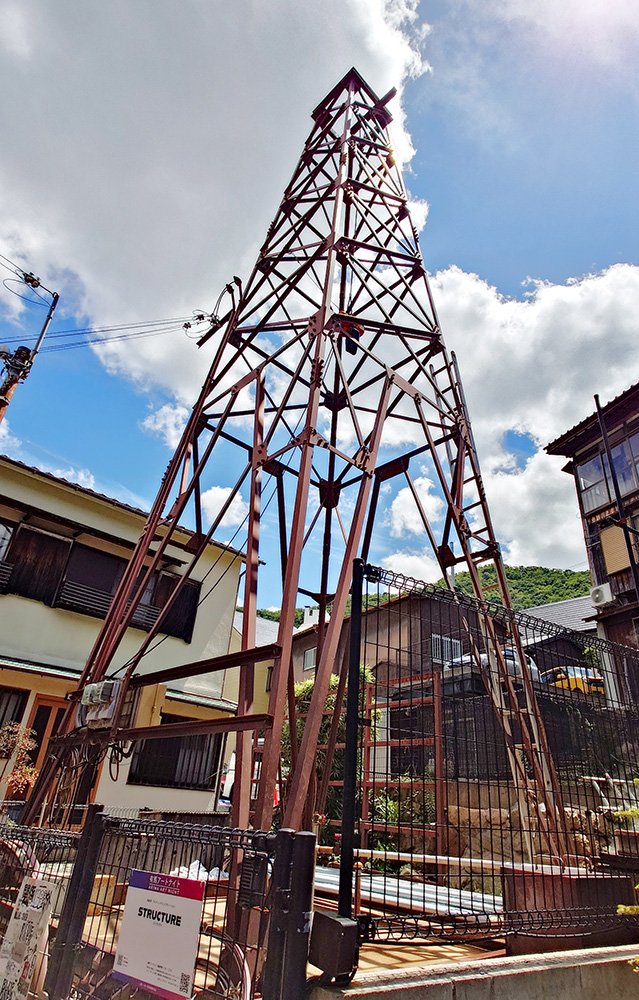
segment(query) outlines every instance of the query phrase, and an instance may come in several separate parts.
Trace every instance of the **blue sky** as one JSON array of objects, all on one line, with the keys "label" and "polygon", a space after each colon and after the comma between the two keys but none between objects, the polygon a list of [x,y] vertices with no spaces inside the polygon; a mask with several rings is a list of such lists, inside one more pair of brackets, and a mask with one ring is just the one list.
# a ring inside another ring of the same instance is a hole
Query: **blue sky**
[{"label": "blue sky", "polygon": [[[290,0],[237,0],[231,5],[211,0],[140,0],[82,7],[64,0],[0,0],[0,79],[2,86],[0,172],[0,253],[33,271],[62,297],[50,334],[85,326],[108,326],[208,312],[231,274],[247,275],[309,130],[311,110],[353,63],[380,94],[397,85],[394,132],[407,163],[405,177],[413,199],[429,202],[421,243],[447,345],[458,353],[494,523],[509,562],[587,568],[572,481],[539,448],[591,411],[594,391],[609,399],[638,378],[636,304],[639,292],[637,164],[639,157],[639,12],[632,0],[567,0],[558,11],[549,0],[457,0],[418,3],[408,0],[320,0],[309,6]],[[139,505],[150,505],[171,453],[175,432],[207,369],[211,353],[198,351],[177,326],[173,335],[114,343],[101,350],[44,351],[10,406],[0,448],[15,457]],[[423,538],[395,495],[389,495],[376,549],[378,560],[431,580],[437,574]],[[0,286],[0,340],[38,332],[44,310],[24,305]],[[219,488],[230,484],[216,471]]]}]

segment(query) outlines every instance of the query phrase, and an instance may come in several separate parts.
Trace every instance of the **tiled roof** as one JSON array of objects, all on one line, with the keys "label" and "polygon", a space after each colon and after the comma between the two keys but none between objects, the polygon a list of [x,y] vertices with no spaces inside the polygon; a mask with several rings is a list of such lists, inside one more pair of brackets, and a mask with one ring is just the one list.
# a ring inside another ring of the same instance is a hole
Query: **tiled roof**
[{"label": "tiled roof", "polygon": [[124,502],[100,493],[63,478],[42,470],[34,466],[30,466],[6,455],[0,455],[0,460],[7,464],[31,473],[42,479],[62,485],[77,492],[100,500],[111,505],[143,517],[147,516],[147,512],[140,508],[135,507]]},{"label": "tiled roof", "polygon": [[[42,479],[58,484],[82,494],[110,505],[114,507],[134,514],[144,519],[148,516],[148,512],[111,497],[52,474],[14,459],[6,455],[0,455],[0,462],[31,473]],[[227,544],[217,542],[212,538],[209,544],[223,547],[232,554],[243,555],[241,551]],[[179,524],[179,530],[187,535],[194,535],[193,531]]]},{"label": "tiled roof", "polygon": [[[566,455],[569,453],[565,449],[567,444],[573,438],[577,436],[593,425],[597,423],[597,414],[596,410],[547,445],[544,449],[550,454]],[[639,388],[639,383],[635,383],[601,407],[603,415],[614,409],[614,408],[631,400]]]},{"label": "tiled roof", "polygon": [[[256,618],[256,637],[255,642],[257,646],[269,645],[275,643],[277,640],[279,629],[279,622],[263,618],[258,615]],[[235,611],[233,627],[241,634],[243,625],[243,612]]]},{"label": "tiled roof", "polygon": [[584,632],[596,632],[596,624],[591,621],[585,621],[588,617],[593,616],[595,612],[589,594],[578,597],[524,609],[524,614],[550,622],[570,630]]},{"label": "tiled roof", "polygon": [[9,657],[2,655],[0,658],[0,668],[24,671],[34,673],[65,678],[75,681],[80,677],[81,671],[80,667],[75,668],[24,660],[16,658]]}]

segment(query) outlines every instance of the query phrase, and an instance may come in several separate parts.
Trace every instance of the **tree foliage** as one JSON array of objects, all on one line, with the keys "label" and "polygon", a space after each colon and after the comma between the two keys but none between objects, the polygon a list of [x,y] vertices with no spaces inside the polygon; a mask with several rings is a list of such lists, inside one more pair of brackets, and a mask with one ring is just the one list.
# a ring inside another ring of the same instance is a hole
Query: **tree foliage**
[{"label": "tree foliage", "polygon": [[[256,613],[258,617],[277,622],[279,622],[281,615],[281,611],[279,610],[258,609]],[[304,608],[295,608],[294,626],[297,628],[302,625],[304,618]]]},{"label": "tree foliage", "polygon": [[[592,585],[589,573],[585,571],[560,570],[536,566],[507,566],[505,570],[513,606],[517,610],[568,599],[588,594]],[[496,574],[493,566],[482,566],[478,569],[483,588],[487,588],[486,597],[490,599],[499,600],[499,591],[496,587]],[[455,586],[460,588],[464,593],[473,594],[470,578],[468,572],[458,572],[455,577]],[[442,578],[437,584],[443,586],[444,582]]]},{"label": "tree foliage", "polygon": [[[339,721],[337,736],[337,745],[344,745],[346,734],[346,691],[342,703],[338,705],[337,690],[340,678],[335,674],[330,674],[329,691],[326,698],[323,715],[317,742],[319,747],[325,746],[328,742],[333,717],[338,711]],[[314,687],[314,677],[295,684],[296,729],[298,746],[301,742]],[[342,819],[343,792],[341,786],[331,786],[328,790],[325,806],[325,814],[328,819]],[[282,736],[281,759],[285,773],[290,769],[291,757],[290,726],[287,719],[284,725]],[[331,777],[335,780],[342,781],[344,777],[344,750],[338,746],[333,755]],[[318,749],[315,754],[315,770],[317,782],[321,781],[326,761],[326,750]],[[320,843],[332,843],[333,831],[327,825],[320,829]],[[373,677],[369,668],[363,665],[360,668],[360,684],[371,683]],[[375,723],[377,715],[373,710],[372,722]]]},{"label": "tree foliage", "polygon": [[[268,620],[278,622],[280,621],[281,613],[279,609],[275,610],[265,609],[258,609],[256,613],[258,617]],[[303,623],[304,617],[304,608],[295,608],[294,627],[297,628]],[[243,612],[243,607],[239,606],[235,609],[240,612]]]}]

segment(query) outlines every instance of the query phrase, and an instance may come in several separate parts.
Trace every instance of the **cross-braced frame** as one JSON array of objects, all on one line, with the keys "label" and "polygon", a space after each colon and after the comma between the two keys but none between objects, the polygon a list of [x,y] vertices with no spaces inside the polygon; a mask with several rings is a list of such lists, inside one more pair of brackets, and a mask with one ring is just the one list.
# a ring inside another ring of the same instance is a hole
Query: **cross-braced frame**
[{"label": "cross-braced frame", "polygon": [[[284,823],[299,829],[304,814],[320,722],[349,593],[353,558],[374,556],[385,483],[397,482],[412,495],[421,524],[446,581],[455,564],[469,570],[477,596],[482,593],[477,566],[483,562],[495,565],[502,602],[509,603],[505,576],[489,515],[455,357],[446,352],[406,194],[388,131],[390,94],[380,100],[353,69],[313,112],[313,128],[248,281],[227,286],[232,306],[200,341],[214,349],[211,367],[82,676],[78,690],[125,667],[113,728],[99,739],[112,745],[141,738],[142,731],[119,729],[119,717],[129,688],[229,667],[225,657],[147,674],[139,669],[179,594],[237,497],[249,496],[242,653],[231,661],[241,670],[237,718],[200,723],[198,731],[236,730],[237,747],[234,825],[269,828],[286,704],[294,714],[291,650],[295,608],[300,593],[320,606],[315,689],[301,744],[293,747]],[[503,726],[513,769],[535,785],[537,799],[545,802],[548,843],[561,853],[561,832],[554,821],[559,790],[521,649],[526,701],[522,712],[498,646],[484,673]],[[137,605],[180,522],[190,516],[195,527],[191,562],[133,659],[119,664],[118,652]],[[260,570],[260,526],[273,500],[283,598],[277,646],[255,650],[255,618]],[[31,815],[39,807],[66,752],[87,736],[73,727],[73,706],[68,712],[67,732],[50,758],[32,798]],[[207,526],[201,503],[202,489],[230,466],[238,473],[218,516]],[[275,655],[268,715],[253,715],[254,664],[269,652]],[[251,805],[251,731],[266,732],[257,802]],[[434,515],[417,480],[426,473],[438,498]],[[515,746],[513,730],[521,733],[521,746]]]}]

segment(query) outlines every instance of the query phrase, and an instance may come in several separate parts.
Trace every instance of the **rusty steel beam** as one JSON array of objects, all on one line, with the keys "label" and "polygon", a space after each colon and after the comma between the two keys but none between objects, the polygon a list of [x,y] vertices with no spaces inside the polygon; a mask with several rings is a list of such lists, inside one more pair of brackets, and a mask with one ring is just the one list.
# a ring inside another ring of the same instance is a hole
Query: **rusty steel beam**
[{"label": "rusty steel beam", "polygon": [[82,730],[51,738],[50,743],[54,749],[63,750],[87,742],[98,744],[125,742],[137,742],[141,740],[167,739],[171,737],[204,735],[217,732],[269,730],[272,719],[268,714],[254,715],[221,717],[207,720],[188,720],[182,723],[176,723],[111,730]]},{"label": "rusty steel beam", "polygon": [[[264,377],[261,371],[255,385],[255,416],[253,434],[250,505],[241,639],[243,651],[255,647],[259,556],[259,536],[261,505],[262,471],[261,459],[263,446],[265,393]],[[235,828],[247,828],[249,821],[251,784],[253,776],[253,760],[250,732],[238,732],[236,743],[235,788],[232,806],[232,823]],[[254,698],[254,659],[248,658],[241,664],[238,697],[238,714],[243,715],[251,711]]]},{"label": "rusty steel beam", "polygon": [[220,671],[240,667],[244,664],[260,662],[274,658],[280,654],[282,648],[276,643],[253,647],[247,649],[200,661],[196,661],[166,669],[137,675],[132,678],[129,684],[130,688],[137,688],[153,684],[168,683],[181,678],[199,676],[206,673]]}]

